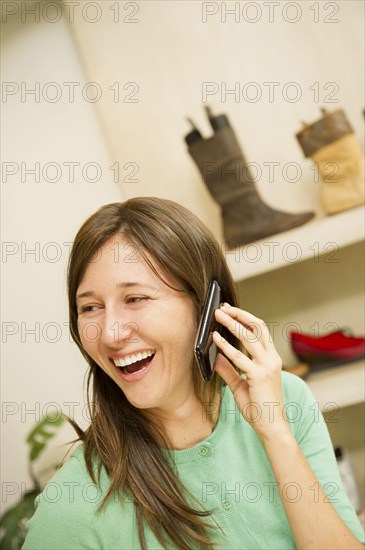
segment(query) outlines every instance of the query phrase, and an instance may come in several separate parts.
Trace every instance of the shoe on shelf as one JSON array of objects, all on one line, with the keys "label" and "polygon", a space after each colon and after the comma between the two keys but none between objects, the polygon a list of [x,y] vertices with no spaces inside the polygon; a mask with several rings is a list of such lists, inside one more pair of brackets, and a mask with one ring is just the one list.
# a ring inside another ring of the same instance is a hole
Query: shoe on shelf
[{"label": "shoe on shelf", "polygon": [[361,337],[354,337],[350,331],[346,329],[341,329],[319,337],[314,337],[307,334],[292,332],[290,334],[292,349],[300,361],[309,364],[311,371],[318,370],[358,360],[365,357],[365,338]]}]

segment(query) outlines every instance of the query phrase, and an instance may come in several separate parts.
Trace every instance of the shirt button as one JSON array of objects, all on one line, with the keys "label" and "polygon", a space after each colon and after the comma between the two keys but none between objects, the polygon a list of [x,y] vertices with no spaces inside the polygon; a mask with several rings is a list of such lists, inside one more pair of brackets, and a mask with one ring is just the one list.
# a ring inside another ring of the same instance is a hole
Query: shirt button
[{"label": "shirt button", "polygon": [[222,501],[222,505],[225,510],[230,510],[232,507],[232,503],[227,499],[226,499]]},{"label": "shirt button", "polygon": [[202,446],[198,451],[198,452],[201,457],[205,457],[210,456],[211,452],[210,448],[206,446]]}]

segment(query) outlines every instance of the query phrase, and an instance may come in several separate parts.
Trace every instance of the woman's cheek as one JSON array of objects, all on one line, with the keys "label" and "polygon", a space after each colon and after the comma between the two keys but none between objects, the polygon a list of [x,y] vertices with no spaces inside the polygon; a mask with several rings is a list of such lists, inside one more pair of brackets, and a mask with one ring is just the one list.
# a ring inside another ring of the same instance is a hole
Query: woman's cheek
[{"label": "woman's cheek", "polygon": [[95,320],[94,322],[90,321],[79,322],[79,331],[80,339],[82,344],[85,349],[89,349],[99,342],[101,337],[101,327]]}]

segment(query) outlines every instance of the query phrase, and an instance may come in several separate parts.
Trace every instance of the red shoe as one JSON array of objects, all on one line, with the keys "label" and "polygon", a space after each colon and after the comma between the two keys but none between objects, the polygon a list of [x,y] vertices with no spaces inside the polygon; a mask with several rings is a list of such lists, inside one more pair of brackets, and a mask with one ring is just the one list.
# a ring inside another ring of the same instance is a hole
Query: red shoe
[{"label": "red shoe", "polygon": [[292,350],[300,360],[309,364],[312,370],[317,370],[357,360],[361,358],[365,357],[365,338],[353,337],[350,332],[340,328],[339,330],[317,338],[304,334],[294,332],[290,332]]}]

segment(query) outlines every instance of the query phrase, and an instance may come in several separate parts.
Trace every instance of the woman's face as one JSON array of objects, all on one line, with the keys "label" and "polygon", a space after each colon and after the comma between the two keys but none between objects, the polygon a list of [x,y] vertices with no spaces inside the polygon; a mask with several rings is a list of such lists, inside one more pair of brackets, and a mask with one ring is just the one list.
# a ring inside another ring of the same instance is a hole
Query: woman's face
[{"label": "woman's face", "polygon": [[[116,236],[107,241],[89,264],[77,291],[78,326],[82,345],[88,354],[121,389],[129,401],[136,407],[143,409],[158,409],[162,411],[171,411],[193,398],[192,362],[194,341],[197,329],[193,303],[184,293],[175,291],[166,286],[150,269],[136,250],[136,246]],[[167,274],[161,273],[163,279],[176,288],[176,284]]]}]

